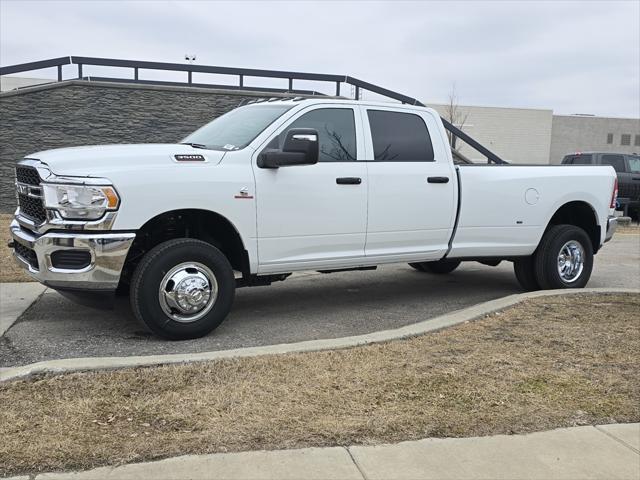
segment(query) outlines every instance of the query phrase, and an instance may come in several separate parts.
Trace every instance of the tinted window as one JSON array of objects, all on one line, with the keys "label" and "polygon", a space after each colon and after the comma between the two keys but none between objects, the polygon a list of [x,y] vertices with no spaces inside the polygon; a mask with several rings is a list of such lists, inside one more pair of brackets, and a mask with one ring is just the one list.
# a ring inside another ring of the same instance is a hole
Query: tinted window
[{"label": "tinted window", "polygon": [[368,110],[368,117],[371,129],[374,151],[374,161],[381,161],[410,162],[417,161],[434,161],[434,154],[429,132],[423,119],[419,115],[386,111]]},{"label": "tinted window", "polygon": [[601,161],[602,165],[609,165],[613,166],[616,172],[624,172],[625,170],[624,157],[621,155],[603,155]]},{"label": "tinted window", "polygon": [[577,155],[571,155],[565,156],[563,160],[563,164],[582,165],[587,165],[592,163],[592,154],[579,154]]},{"label": "tinted window", "polygon": [[638,156],[627,156],[627,161],[629,166],[629,170],[630,172],[635,174],[640,173],[640,157]]},{"label": "tinted window", "polygon": [[312,128],[318,131],[319,137],[319,162],[344,161],[355,161],[357,157],[354,113],[352,109],[326,108],[314,110],[301,116],[296,120],[282,133],[271,142],[268,147],[281,149],[285,139],[287,131],[292,128]]}]

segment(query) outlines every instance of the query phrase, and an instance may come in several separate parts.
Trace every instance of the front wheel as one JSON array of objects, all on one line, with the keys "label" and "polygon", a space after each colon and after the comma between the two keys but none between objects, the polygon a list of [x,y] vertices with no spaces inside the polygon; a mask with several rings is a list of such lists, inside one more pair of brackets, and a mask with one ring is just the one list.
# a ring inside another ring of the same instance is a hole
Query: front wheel
[{"label": "front wheel", "polygon": [[458,260],[453,260],[443,259],[443,260],[427,262],[412,263],[408,264],[415,269],[421,271],[429,273],[440,274],[446,274],[450,273],[456,269],[462,262]]},{"label": "front wheel", "polygon": [[589,280],[593,266],[593,249],[590,238],[584,230],[572,225],[557,225],[550,228],[544,235],[534,256],[534,267],[537,283],[543,289],[583,288]]},{"label": "front wheel", "polygon": [[235,293],[235,281],[232,268],[224,254],[208,243],[194,239],[183,238],[166,241],[155,247],[146,254],[138,265],[132,277],[130,291],[130,301],[134,315],[154,333],[167,339],[176,340],[199,338],[211,332],[225,319],[231,308]]}]

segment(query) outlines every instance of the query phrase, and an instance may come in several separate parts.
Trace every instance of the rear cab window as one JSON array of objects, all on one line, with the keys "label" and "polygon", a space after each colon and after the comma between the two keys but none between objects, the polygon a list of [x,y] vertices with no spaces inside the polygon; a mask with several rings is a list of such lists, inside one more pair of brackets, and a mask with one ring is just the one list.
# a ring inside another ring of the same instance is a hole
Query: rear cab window
[{"label": "rear cab window", "polygon": [[588,165],[592,164],[593,160],[593,156],[590,154],[574,154],[572,155],[568,155],[563,158],[562,164],[571,165]]}]

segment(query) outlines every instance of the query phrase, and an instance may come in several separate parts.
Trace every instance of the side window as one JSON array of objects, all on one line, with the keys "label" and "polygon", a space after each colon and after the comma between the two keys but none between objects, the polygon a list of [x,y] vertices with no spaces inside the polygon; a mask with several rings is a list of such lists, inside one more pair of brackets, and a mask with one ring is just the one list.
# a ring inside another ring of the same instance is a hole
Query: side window
[{"label": "side window", "polygon": [[288,130],[292,128],[312,128],[318,131],[319,137],[319,162],[353,161],[357,159],[355,122],[353,110],[345,108],[325,108],[311,111],[298,118],[270,143],[268,148],[282,148]]},{"label": "side window", "polygon": [[640,156],[627,156],[628,166],[629,164],[629,170],[632,174],[636,174],[640,173]]},{"label": "side window", "polygon": [[430,136],[424,120],[419,116],[414,114],[375,110],[367,110],[373,144],[375,161],[413,162],[418,161],[434,161],[434,152]]},{"label": "side window", "polygon": [[620,172],[625,173],[625,166],[624,157],[621,155],[615,155],[609,154],[607,155],[603,155],[601,161],[602,165],[609,165],[613,166],[616,172]]}]

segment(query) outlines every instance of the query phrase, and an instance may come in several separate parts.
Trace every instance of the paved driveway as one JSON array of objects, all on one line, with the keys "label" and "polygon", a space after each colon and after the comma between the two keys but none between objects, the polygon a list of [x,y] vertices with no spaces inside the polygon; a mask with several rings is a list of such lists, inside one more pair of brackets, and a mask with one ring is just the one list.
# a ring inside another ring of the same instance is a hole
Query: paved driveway
[{"label": "paved driveway", "polygon": [[[304,273],[272,286],[239,289],[231,316],[216,331],[202,339],[178,342],[168,342],[149,336],[132,318],[125,299],[112,311],[100,311],[76,305],[51,290],[30,308],[0,340],[0,367],[20,365],[47,359],[94,356],[116,356],[198,352],[354,335],[407,325],[481,302],[521,291],[514,277],[511,263],[505,262],[493,269],[474,262],[464,264],[452,274],[441,276],[418,273],[406,265],[385,266],[373,271],[330,274]],[[593,276],[588,286],[640,288],[640,235],[619,235],[597,255]]]}]

